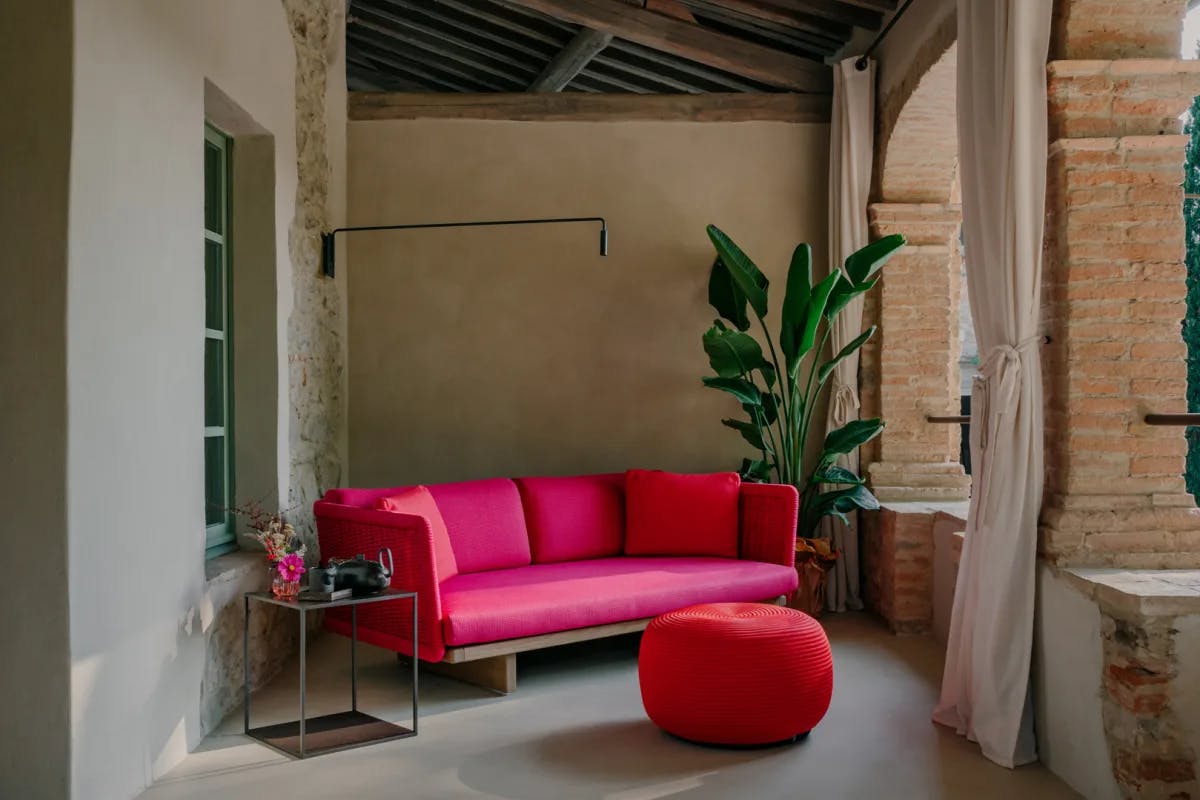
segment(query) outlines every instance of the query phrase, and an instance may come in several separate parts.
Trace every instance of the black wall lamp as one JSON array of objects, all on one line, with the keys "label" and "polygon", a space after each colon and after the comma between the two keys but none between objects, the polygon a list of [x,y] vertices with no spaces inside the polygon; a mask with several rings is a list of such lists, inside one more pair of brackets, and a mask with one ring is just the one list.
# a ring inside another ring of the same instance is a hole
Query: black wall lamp
[{"label": "black wall lamp", "polygon": [[519,225],[596,222],[600,222],[600,256],[608,256],[608,238],[606,220],[602,217],[573,217],[571,218],[555,218],[433,223],[398,225],[367,226],[338,228],[321,234],[322,254],[322,272],[327,277],[335,277],[335,236],[339,233],[370,231],[421,229],[434,228],[502,226]]}]

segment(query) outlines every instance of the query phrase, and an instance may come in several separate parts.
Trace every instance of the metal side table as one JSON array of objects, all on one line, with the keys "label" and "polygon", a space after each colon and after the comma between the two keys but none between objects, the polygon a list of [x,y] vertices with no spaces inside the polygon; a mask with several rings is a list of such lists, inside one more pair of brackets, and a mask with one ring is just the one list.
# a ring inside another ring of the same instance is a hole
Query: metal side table
[{"label": "metal side table", "polygon": [[[295,758],[303,758],[417,735],[418,699],[417,657],[412,659],[412,728],[397,725],[359,711],[357,704],[356,651],[358,605],[408,599],[412,600],[412,638],[415,654],[417,641],[417,593],[390,589],[376,595],[325,602],[275,598],[269,591],[244,594],[245,611],[243,637],[244,675],[244,733],[277,751]],[[299,720],[255,728],[251,728],[251,671],[249,655],[249,627],[251,600],[299,611],[300,670],[299,677]],[[306,628],[307,612],[322,610],[349,605],[351,612],[350,671],[351,677],[351,710],[307,719],[305,715],[306,683]]]}]

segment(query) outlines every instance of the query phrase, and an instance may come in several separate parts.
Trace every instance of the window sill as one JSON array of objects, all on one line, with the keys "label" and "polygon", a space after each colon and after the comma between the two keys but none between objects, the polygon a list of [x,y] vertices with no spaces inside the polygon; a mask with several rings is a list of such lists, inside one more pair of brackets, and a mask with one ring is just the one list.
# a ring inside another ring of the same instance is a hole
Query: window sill
[{"label": "window sill", "polygon": [[206,560],[205,565],[205,579],[210,589],[215,584],[238,581],[250,574],[255,570],[261,570],[265,573],[265,565],[263,561],[262,553],[248,551],[237,550]]}]

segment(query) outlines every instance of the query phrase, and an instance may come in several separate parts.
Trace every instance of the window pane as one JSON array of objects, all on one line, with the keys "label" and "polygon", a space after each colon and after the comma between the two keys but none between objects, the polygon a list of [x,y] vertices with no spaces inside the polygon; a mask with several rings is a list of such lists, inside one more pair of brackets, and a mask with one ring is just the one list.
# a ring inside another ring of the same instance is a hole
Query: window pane
[{"label": "window pane", "polygon": [[205,427],[222,426],[225,422],[225,387],[224,342],[206,337],[205,342]]},{"label": "window pane", "polygon": [[226,509],[228,505],[225,454],[225,441],[223,436],[205,437],[206,518],[206,525],[220,524],[227,519]]},{"label": "window pane", "polygon": [[223,246],[215,242],[205,240],[206,305],[206,327],[215,330],[224,330],[225,299],[224,292]]},{"label": "window pane", "polygon": [[205,177],[205,228],[215,233],[224,233],[222,214],[224,176],[222,153],[220,149],[206,140],[205,145],[204,169]]}]

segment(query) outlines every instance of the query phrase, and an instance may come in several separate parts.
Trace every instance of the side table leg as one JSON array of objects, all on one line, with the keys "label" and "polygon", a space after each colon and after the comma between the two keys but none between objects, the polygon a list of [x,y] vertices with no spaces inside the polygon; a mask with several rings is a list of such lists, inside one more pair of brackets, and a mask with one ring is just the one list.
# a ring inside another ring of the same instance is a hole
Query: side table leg
[{"label": "side table leg", "polygon": [[299,703],[300,707],[299,726],[299,754],[301,759],[305,757],[305,703],[306,663],[306,615],[304,610],[301,606],[299,614],[300,626],[299,639],[300,661],[299,684]]},{"label": "side table leg", "polygon": [[419,659],[418,620],[417,606],[418,598],[414,593],[412,600],[412,731],[416,736],[418,728],[418,667]]},{"label": "side table leg", "polygon": [[251,684],[251,674],[249,654],[249,630],[250,600],[248,596],[244,598],[243,652],[244,674],[243,702],[244,710],[244,733],[248,734],[250,727],[250,706]]},{"label": "side table leg", "polygon": [[351,634],[351,677],[352,699],[352,711],[357,711],[356,665],[357,616],[357,606],[351,605],[351,612],[352,629]]}]

